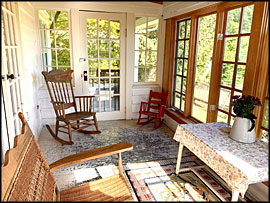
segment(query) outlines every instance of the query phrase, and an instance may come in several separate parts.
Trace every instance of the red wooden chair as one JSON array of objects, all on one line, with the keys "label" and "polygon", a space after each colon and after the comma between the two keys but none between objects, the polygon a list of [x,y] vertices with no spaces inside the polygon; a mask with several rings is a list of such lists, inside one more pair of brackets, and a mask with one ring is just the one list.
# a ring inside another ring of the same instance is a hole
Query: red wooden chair
[{"label": "red wooden chair", "polygon": [[[164,115],[165,110],[167,102],[168,97],[168,93],[165,93],[155,92],[151,90],[150,89],[150,93],[148,102],[141,102],[139,114],[139,118],[138,119],[137,124],[146,124],[155,119],[154,129],[155,127],[155,129],[159,127],[160,127],[163,122],[163,120],[162,118]],[[147,121],[141,122],[142,119],[147,119]],[[147,117],[142,118],[142,115],[146,115]],[[157,122],[159,121],[159,123],[157,126]]]}]

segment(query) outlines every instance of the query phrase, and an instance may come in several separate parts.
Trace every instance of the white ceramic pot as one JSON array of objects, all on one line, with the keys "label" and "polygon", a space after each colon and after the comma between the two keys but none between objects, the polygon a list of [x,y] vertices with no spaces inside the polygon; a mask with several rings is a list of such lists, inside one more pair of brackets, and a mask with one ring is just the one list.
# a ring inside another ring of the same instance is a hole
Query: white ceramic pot
[{"label": "white ceramic pot", "polygon": [[229,137],[234,140],[244,143],[252,143],[256,141],[255,132],[255,128],[250,132],[247,131],[251,128],[252,124],[252,122],[248,119],[246,118],[236,117],[233,124],[232,129],[231,129]]}]

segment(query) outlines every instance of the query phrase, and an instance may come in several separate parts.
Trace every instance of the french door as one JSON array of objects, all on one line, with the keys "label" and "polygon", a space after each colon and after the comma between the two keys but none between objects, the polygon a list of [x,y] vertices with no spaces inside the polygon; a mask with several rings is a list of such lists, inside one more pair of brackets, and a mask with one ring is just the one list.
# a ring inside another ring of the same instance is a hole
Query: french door
[{"label": "french door", "polygon": [[113,14],[88,12],[80,11],[80,26],[81,34],[80,32],[82,57],[80,60],[82,65],[83,77],[83,94],[88,95],[94,95],[95,97],[92,106],[92,110],[96,112],[98,120],[108,120],[125,119],[125,27],[126,23],[124,14]]},{"label": "french door", "polygon": [[18,18],[18,10],[17,3],[13,2],[1,2],[1,43],[1,61],[2,59],[1,68],[1,78],[2,82],[1,91],[1,124],[2,154],[4,154],[6,150],[12,148],[14,144],[14,139],[15,135],[20,134],[20,123],[18,115],[18,112],[23,111],[23,105],[22,82],[22,63],[20,60],[20,50]]}]

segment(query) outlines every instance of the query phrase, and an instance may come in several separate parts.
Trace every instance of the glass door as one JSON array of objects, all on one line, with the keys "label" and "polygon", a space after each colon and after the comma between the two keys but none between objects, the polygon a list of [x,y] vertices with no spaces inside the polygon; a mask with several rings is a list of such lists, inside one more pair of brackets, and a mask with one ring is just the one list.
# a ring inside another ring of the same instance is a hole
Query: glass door
[{"label": "glass door", "polygon": [[102,120],[125,119],[125,55],[124,57],[125,49],[125,14],[114,14],[100,13],[86,12],[80,11],[80,17],[81,33],[83,57],[84,62],[83,63],[83,93],[86,95],[94,95],[95,97],[92,107],[93,111],[97,112],[97,119]]}]

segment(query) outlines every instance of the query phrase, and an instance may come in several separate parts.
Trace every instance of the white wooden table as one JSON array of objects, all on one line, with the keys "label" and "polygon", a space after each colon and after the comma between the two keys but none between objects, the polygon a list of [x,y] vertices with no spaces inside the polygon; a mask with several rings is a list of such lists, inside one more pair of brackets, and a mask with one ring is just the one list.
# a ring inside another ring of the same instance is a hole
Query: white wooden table
[{"label": "white wooden table", "polygon": [[220,176],[232,189],[232,201],[238,201],[239,192],[243,198],[249,184],[257,183],[267,181],[269,180],[268,169],[269,152],[268,144],[258,140],[254,143],[250,144],[246,144],[235,141],[229,138],[229,134],[220,130],[225,126],[229,126],[223,122],[217,122],[215,123],[189,124],[182,124],[177,127],[174,137],[175,140],[179,142],[179,149],[176,168],[176,174],[179,174],[181,160],[183,147],[185,146]]}]

